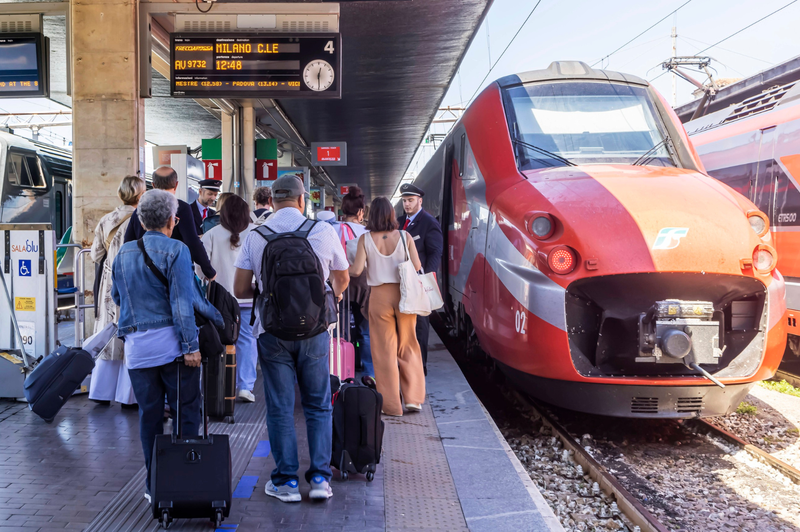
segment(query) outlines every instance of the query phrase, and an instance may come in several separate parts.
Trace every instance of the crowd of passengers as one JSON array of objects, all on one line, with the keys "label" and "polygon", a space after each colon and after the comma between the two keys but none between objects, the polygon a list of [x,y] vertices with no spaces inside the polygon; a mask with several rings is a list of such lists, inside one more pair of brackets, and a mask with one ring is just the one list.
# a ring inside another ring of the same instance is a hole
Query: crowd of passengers
[{"label": "crowd of passengers", "polygon": [[[258,361],[262,372],[269,438],[276,465],[265,488],[266,494],[285,502],[300,502],[298,453],[294,425],[295,385],[299,387],[307,426],[310,466],[305,475],[311,500],[331,498],[332,411],[329,367],[330,331],[297,341],[285,341],[263,330],[258,316],[251,322],[254,290],[263,288],[260,267],[267,243],[254,229],[263,224],[275,233],[294,232],[305,222],[307,195],[301,180],[291,175],[278,178],[271,187],[258,187],[253,194],[254,211],[241,196],[220,192],[221,181],[202,180],[197,200],[189,204],[175,197],[179,178],[171,167],[159,167],[152,175],[153,190],[147,191],[143,178],[127,175],[117,190],[123,204],[103,217],[96,227],[91,256],[97,265],[95,333],[111,322],[118,325],[118,336],[102,351],[92,376],[89,399],[108,405],[112,400],[140,412],[140,438],[148,472],[144,496],[150,501],[150,466],[155,437],[163,432],[165,409],[176,411],[178,367],[181,363],[181,421],[183,434],[197,434],[201,427],[200,352],[195,313],[222,327],[222,316],[203,296],[202,283],[214,280],[239,299],[241,329],[236,343],[238,400],[253,403]],[[437,220],[422,209],[424,191],[407,183],[401,189],[404,214],[397,220],[393,206],[385,196],[372,200],[365,226],[366,205],[362,191],[353,185],[341,201],[342,221],[336,221],[334,214],[322,211],[307,238],[335,297],[350,303],[353,339],[359,345],[362,379],[371,379],[383,397],[383,413],[391,417],[420,411],[424,402],[429,318],[400,312],[399,264],[410,259],[418,271],[437,272],[442,256],[442,232]],[[146,255],[167,281],[164,285],[145,262]],[[355,253],[348,258],[346,241],[357,238]]]}]

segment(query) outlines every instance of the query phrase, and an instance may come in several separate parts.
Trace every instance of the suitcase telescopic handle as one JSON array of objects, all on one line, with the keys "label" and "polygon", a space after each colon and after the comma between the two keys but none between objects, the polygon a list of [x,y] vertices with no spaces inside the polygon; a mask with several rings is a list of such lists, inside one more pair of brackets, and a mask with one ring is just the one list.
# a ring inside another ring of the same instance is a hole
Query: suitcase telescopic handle
[{"label": "suitcase telescopic handle", "polygon": [[[185,357],[181,356],[175,359],[177,366],[177,387],[176,410],[177,435],[178,439],[183,439],[181,417],[181,368],[185,363]],[[203,429],[203,437],[208,439],[208,426],[205,407],[205,365],[201,363],[201,377],[200,381],[201,403],[201,418]]]}]

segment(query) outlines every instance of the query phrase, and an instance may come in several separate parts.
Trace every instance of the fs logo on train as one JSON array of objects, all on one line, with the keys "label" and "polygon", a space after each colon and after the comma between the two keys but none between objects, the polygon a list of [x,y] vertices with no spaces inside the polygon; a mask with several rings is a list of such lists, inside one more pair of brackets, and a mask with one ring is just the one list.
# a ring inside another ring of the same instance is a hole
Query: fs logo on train
[{"label": "fs logo on train", "polygon": [[653,250],[665,250],[677,248],[680,243],[680,239],[688,234],[688,228],[662,228],[659,232],[655,241],[652,247]]}]

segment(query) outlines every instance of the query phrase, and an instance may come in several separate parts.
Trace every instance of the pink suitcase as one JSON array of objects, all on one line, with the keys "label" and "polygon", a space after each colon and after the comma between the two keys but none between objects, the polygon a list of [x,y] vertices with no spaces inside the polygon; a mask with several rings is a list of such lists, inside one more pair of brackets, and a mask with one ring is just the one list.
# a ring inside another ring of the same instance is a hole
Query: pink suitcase
[{"label": "pink suitcase", "polygon": [[335,338],[332,333],[330,341],[330,354],[329,358],[330,374],[337,376],[341,382],[348,378],[355,378],[355,349],[352,343],[341,337],[342,322],[349,325],[349,305],[345,303],[339,315],[339,320],[336,325]]}]

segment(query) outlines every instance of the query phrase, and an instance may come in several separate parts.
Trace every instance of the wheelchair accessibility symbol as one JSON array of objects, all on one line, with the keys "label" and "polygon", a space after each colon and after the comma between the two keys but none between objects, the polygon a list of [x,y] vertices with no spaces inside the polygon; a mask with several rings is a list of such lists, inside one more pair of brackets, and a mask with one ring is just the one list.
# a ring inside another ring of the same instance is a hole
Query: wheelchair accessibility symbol
[{"label": "wheelchair accessibility symbol", "polygon": [[31,277],[31,260],[19,260],[19,275],[24,276]]}]

